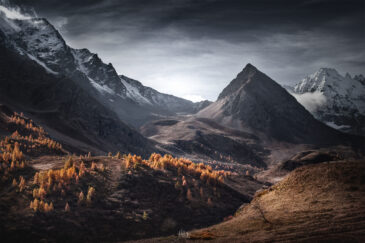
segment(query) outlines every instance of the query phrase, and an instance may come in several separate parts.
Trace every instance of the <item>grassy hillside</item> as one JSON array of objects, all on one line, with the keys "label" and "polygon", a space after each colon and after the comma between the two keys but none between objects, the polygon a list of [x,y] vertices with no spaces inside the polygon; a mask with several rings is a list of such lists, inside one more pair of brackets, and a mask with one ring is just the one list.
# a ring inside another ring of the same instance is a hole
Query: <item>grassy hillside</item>
[{"label": "grassy hillside", "polygon": [[207,165],[194,163],[186,159],[173,157],[169,155],[152,154],[148,160],[136,155],[109,154],[105,156],[79,155],[71,154],[49,136],[44,129],[22,114],[2,111],[0,115],[1,137],[0,148],[0,231],[2,238],[9,242],[38,242],[44,240],[51,242],[81,242],[120,241],[177,234],[179,230],[187,230],[204,227],[220,222],[226,217],[233,214],[241,204],[249,202],[254,192],[263,185],[249,176],[239,176],[228,171],[218,171]]},{"label": "grassy hillside", "polygon": [[[178,237],[173,237],[157,240],[165,242],[197,241],[209,239],[215,242],[364,242],[365,238],[365,161],[339,161],[306,166],[296,169],[280,182],[266,190],[258,191],[251,203],[237,211],[232,219],[220,224],[207,228],[186,233]],[[156,242],[156,239],[140,242]]]}]

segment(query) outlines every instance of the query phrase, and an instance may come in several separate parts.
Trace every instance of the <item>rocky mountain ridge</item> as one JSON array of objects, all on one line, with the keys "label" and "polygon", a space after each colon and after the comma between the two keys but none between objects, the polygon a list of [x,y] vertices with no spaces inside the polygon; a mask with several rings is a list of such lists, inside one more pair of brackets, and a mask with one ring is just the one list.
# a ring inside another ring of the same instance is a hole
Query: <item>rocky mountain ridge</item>
[{"label": "rocky mountain ridge", "polygon": [[[78,82],[83,83],[83,88],[88,92],[92,93],[102,103],[114,111],[124,121],[137,128],[147,121],[162,117],[173,115],[180,113],[193,113],[203,107],[199,102],[195,103],[175,96],[161,93],[151,88],[144,86],[139,82],[124,76],[119,76],[111,63],[107,64],[103,62],[97,54],[91,52],[87,49],[74,49],[68,46],[61,35],[47,19],[35,17],[20,17],[14,18],[7,15],[5,10],[0,11],[0,28],[9,45],[13,48],[21,55],[25,56],[43,67],[49,73],[55,75],[64,75]],[[139,112],[130,112],[133,110]]]}]

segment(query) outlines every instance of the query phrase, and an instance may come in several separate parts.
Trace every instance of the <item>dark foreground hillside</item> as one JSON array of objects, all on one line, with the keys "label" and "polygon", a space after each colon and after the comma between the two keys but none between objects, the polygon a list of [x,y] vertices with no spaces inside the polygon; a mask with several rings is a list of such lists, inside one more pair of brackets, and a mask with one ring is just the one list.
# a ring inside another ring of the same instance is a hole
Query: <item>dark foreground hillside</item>
[{"label": "dark foreground hillside", "polygon": [[111,242],[154,237],[175,234],[180,230],[187,230],[204,227],[220,222],[226,217],[233,214],[242,203],[247,203],[262,185],[250,176],[238,176],[226,171],[217,171],[203,164],[196,164],[186,159],[180,159],[167,155],[152,154],[147,161],[138,156],[116,154],[112,155],[95,157],[91,155],[70,155],[63,145],[55,141],[39,126],[22,114],[14,113],[3,106],[0,115],[0,128],[1,132],[0,149],[0,235],[3,242]]},{"label": "dark foreground hillside", "polygon": [[365,236],[365,160],[343,159],[336,154],[314,152],[296,156],[282,164],[272,172],[276,175],[280,172],[294,170],[280,182],[266,190],[259,190],[265,185],[250,176],[222,170],[216,170],[208,165],[194,163],[187,159],[152,153],[148,160],[136,155],[109,154],[105,156],[92,156],[92,154],[71,154],[63,144],[56,141],[45,130],[23,114],[16,113],[5,106],[0,106],[0,234],[4,242],[82,242],[118,242],[129,241],[154,242],[177,242],[211,240],[215,242],[261,242],[284,241],[288,242],[309,241],[363,242]]},{"label": "dark foreground hillside", "polygon": [[268,189],[257,192],[251,203],[240,209],[231,220],[211,227],[186,233],[177,237],[149,240],[140,242],[198,242],[209,239],[213,242],[364,242],[365,238],[365,161],[339,161],[305,166],[297,169],[289,174],[285,179]]}]

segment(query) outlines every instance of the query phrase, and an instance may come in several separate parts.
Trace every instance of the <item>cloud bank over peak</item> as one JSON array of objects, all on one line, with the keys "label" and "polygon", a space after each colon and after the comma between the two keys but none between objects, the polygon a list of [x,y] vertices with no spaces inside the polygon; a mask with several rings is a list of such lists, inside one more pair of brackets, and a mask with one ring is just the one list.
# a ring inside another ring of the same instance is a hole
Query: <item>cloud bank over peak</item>
[{"label": "cloud bank over peak", "polygon": [[321,92],[315,91],[317,92],[310,93],[310,92],[302,94],[298,94],[292,93],[290,94],[293,95],[299,103],[303,105],[310,113],[314,113],[316,111],[322,106],[326,104],[326,98],[322,92]]}]

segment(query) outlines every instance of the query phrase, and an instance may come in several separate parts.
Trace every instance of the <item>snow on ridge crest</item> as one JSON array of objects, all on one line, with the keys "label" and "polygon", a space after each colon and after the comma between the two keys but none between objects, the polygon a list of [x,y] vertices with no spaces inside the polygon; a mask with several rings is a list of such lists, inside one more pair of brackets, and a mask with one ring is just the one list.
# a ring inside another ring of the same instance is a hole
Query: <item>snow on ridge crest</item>
[{"label": "snow on ridge crest", "polygon": [[343,76],[334,69],[332,68],[320,68],[317,72],[302,79],[294,88],[292,94],[297,100],[300,103],[318,119],[330,126],[341,131],[359,133],[360,129],[365,136],[365,126],[361,125],[363,117],[365,117],[365,87],[359,75],[358,81],[355,77],[353,79],[349,73]]},{"label": "snow on ridge crest", "polygon": [[128,97],[138,102],[138,103],[152,105],[150,101],[142,95],[138,89],[127,82],[122,78],[120,76],[120,79],[122,83],[126,88],[126,93],[127,97]]}]

